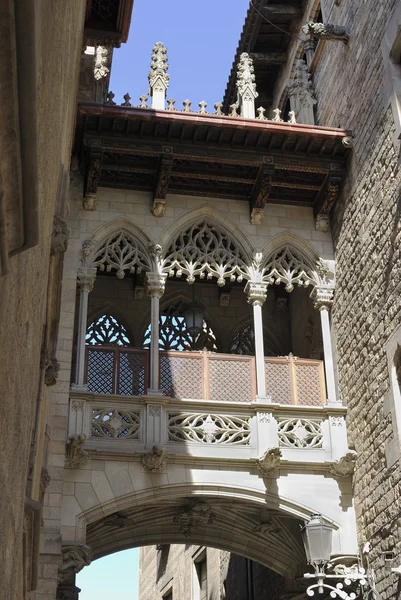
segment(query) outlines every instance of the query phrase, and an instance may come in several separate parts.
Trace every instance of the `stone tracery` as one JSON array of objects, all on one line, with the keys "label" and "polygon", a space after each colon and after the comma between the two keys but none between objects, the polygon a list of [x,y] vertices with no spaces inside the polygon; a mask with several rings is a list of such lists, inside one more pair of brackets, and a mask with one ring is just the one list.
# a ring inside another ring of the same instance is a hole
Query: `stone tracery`
[{"label": "stone tracery", "polygon": [[150,258],[146,250],[138,240],[131,234],[123,230],[112,233],[94,255],[91,266],[96,267],[101,271],[105,271],[109,272],[115,270],[118,278],[123,279],[126,273],[139,273],[143,271],[149,271],[151,268]]}]

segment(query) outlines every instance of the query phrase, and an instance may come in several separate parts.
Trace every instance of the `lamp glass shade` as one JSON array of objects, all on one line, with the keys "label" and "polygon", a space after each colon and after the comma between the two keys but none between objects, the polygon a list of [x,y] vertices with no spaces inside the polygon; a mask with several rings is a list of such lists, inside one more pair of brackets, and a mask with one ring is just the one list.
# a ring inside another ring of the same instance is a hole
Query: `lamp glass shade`
[{"label": "lamp glass shade", "polygon": [[325,524],[321,515],[312,515],[310,521],[302,528],[301,532],[302,536],[308,563],[313,564],[322,564],[328,562],[331,556],[332,536],[333,528],[329,525]]},{"label": "lamp glass shade", "polygon": [[204,315],[202,309],[196,307],[192,307],[184,312],[184,318],[186,325],[187,329],[191,335],[195,336],[201,332],[203,328]]}]

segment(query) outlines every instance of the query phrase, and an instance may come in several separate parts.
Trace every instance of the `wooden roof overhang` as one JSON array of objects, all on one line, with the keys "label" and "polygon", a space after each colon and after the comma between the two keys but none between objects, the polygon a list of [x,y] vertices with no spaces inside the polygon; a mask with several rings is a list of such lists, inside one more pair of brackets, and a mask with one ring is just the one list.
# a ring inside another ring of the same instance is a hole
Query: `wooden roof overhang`
[{"label": "wooden roof overhang", "polygon": [[237,90],[236,86],[237,68],[241,53],[248,52],[253,60],[255,72],[255,78],[259,95],[256,101],[257,106],[263,106],[269,113],[272,106],[274,86],[280,71],[287,61],[287,53],[292,34],[296,28],[296,24],[300,21],[304,7],[302,0],[251,0],[249,6],[229,77],[223,101],[223,112],[229,112],[229,106],[237,100]]},{"label": "wooden roof overhang", "polygon": [[125,43],[128,38],[134,0],[87,0],[86,7],[84,29],[84,38],[85,44],[90,46],[105,45],[110,45],[114,47],[119,47],[121,43]]},{"label": "wooden roof overhang", "polygon": [[81,157],[81,165],[84,176],[84,195],[96,194],[97,186],[149,191],[153,193],[153,201],[165,202],[167,193],[234,199],[249,202],[252,216],[255,209],[262,209],[266,203],[273,203],[314,207],[315,215],[329,213],[340,187],[349,150],[342,141],[350,135],[350,131],[323,127],[192,113],[161,111],[94,104],[79,104],[78,111],[75,150]]}]

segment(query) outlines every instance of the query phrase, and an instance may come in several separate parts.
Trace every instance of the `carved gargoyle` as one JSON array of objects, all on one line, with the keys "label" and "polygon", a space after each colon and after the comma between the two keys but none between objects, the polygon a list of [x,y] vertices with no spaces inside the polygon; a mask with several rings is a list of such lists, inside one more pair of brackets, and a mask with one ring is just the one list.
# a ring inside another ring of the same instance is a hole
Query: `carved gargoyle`
[{"label": "carved gargoyle", "polygon": [[282,455],[280,448],[276,447],[272,447],[265,452],[262,457],[258,459],[256,467],[257,471],[264,477],[268,476],[272,477],[277,475],[277,473]]},{"label": "carved gargoyle", "polygon": [[302,30],[305,35],[309,35],[318,39],[322,39],[332,41],[341,41],[347,44],[349,37],[348,28],[344,26],[340,26],[331,24],[320,23],[316,23],[312,21],[307,21],[302,28]]},{"label": "carved gargoyle", "polygon": [[65,468],[69,468],[74,469],[83,467],[89,460],[89,456],[87,451],[85,451],[83,447],[85,443],[86,439],[86,434],[76,434],[71,436],[70,437],[67,446]]},{"label": "carved gargoyle", "polygon": [[167,450],[157,446],[153,446],[152,451],[147,453],[143,454],[141,458],[141,462],[144,467],[151,472],[160,472],[164,468],[167,454]]},{"label": "carved gargoyle", "polygon": [[202,527],[212,523],[216,516],[209,505],[205,502],[198,501],[190,508],[184,509],[175,516],[174,520],[178,525],[181,532],[186,536],[188,536],[202,526]]},{"label": "carved gargoyle", "polygon": [[348,477],[353,474],[357,457],[356,451],[352,450],[348,450],[348,452],[330,467],[330,473],[334,476],[338,478]]}]

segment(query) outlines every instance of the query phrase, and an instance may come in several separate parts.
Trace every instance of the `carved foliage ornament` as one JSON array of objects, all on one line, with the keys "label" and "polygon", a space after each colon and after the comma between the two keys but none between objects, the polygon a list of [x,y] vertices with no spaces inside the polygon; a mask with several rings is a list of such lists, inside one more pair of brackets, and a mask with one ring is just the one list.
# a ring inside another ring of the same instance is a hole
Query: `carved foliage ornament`
[{"label": "carved foliage ornament", "polygon": [[333,476],[338,478],[347,477],[352,475],[354,471],[357,457],[357,453],[353,450],[349,450],[348,452],[337,461],[330,467],[330,472]]},{"label": "carved foliage ornament", "polygon": [[152,451],[144,454],[141,457],[141,463],[148,471],[153,472],[160,472],[164,468],[166,461],[167,454],[167,450],[163,448],[157,446],[153,446]]},{"label": "carved foliage ornament", "polygon": [[189,536],[192,533],[196,532],[198,529],[210,524],[215,520],[215,514],[207,503],[198,501],[191,508],[185,509],[178,513],[174,518],[174,522],[178,524],[179,529],[185,536]]},{"label": "carved foliage ornament", "polygon": [[263,476],[274,476],[277,472],[280,465],[280,461],[282,456],[281,450],[277,447],[272,447],[265,452],[262,457],[258,459],[256,467],[257,471]]},{"label": "carved foliage ornament", "polygon": [[187,277],[187,283],[193,284],[196,276],[209,279],[216,278],[218,286],[224,286],[226,279],[240,282],[247,276],[246,259],[237,244],[228,233],[221,231],[216,225],[203,221],[192,226],[185,231],[178,234],[172,243],[163,262],[163,270],[171,276],[181,277],[184,273]]},{"label": "carved foliage ornament", "polygon": [[150,270],[150,261],[146,251],[136,239],[125,231],[119,231],[121,232],[112,234],[95,254],[92,261],[92,267],[98,267],[100,271],[105,271],[109,272],[115,269],[118,279],[124,279],[126,272],[132,273]]}]

